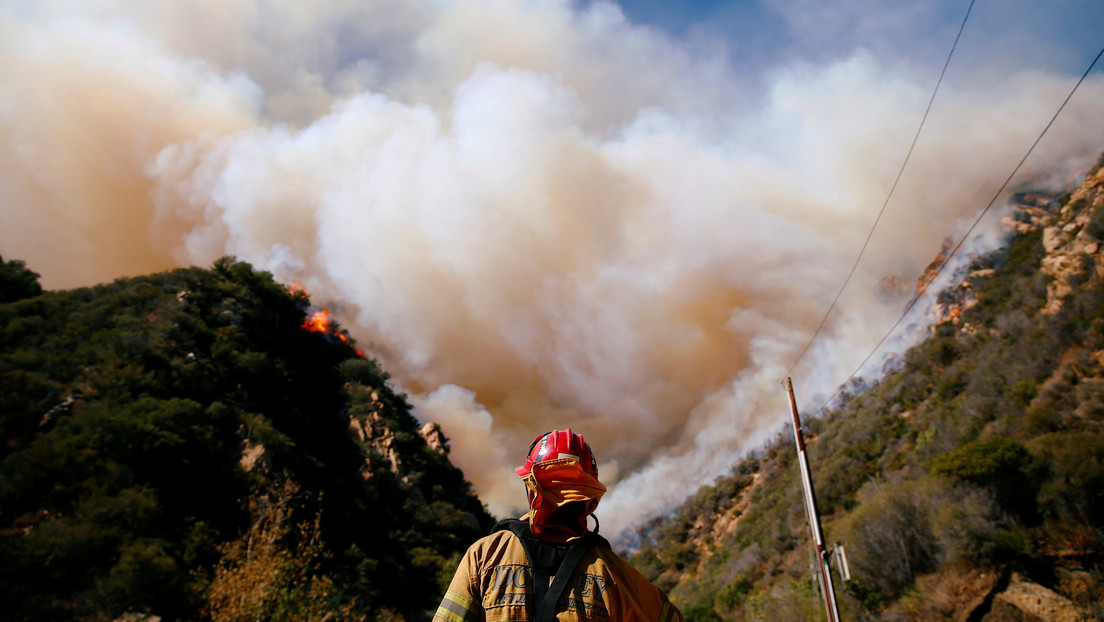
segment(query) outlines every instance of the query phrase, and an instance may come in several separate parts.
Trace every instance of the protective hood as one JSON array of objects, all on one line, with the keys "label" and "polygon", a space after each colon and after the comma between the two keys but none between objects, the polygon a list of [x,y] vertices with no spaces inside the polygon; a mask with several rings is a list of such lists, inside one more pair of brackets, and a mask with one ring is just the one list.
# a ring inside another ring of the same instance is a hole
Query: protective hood
[{"label": "protective hood", "polygon": [[587,517],[596,509],[601,498],[606,491],[606,487],[593,476],[585,472],[578,461],[566,458],[547,461],[534,465],[529,473],[521,477],[533,494],[533,498],[528,516],[532,532],[537,536],[551,541],[567,541],[584,535],[587,530]]}]

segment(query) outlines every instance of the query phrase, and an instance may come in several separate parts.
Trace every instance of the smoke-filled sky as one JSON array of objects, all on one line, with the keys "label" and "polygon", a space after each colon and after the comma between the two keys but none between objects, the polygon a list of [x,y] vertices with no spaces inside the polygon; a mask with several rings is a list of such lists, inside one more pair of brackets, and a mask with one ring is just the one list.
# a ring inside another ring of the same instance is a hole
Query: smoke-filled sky
[{"label": "smoke-filled sky", "polygon": [[[452,455],[494,513],[507,514],[525,503],[513,469],[537,433],[570,426],[593,443],[609,493],[598,511],[609,536],[670,507],[776,432],[789,416],[781,380],[817,327],[850,268],[899,170],[968,5],[967,0],[919,2],[774,0],[711,2],[519,0],[263,0],[50,0],[0,2],[0,255],[25,260],[48,288],[71,288],[236,255],[286,282],[301,281],[391,373],[422,421],[437,421],[451,439]],[[1104,6],[1095,0],[977,2],[912,159],[856,273],[821,335],[793,373],[799,400],[831,394],[896,318],[909,295],[885,292],[877,284],[888,275],[913,283],[947,238],[985,206],[1099,50]],[[1099,70],[1086,81],[1025,167],[1022,183],[1076,176],[1104,149],[1104,83]]]}]

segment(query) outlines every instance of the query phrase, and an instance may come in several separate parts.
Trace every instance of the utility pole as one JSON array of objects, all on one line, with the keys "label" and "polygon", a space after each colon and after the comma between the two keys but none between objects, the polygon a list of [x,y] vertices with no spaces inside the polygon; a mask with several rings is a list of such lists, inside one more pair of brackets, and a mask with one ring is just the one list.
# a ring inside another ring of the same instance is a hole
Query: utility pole
[{"label": "utility pole", "polygon": [[786,382],[790,404],[803,485],[807,517],[816,551],[819,583],[826,610],[828,622],[839,622],[839,613],[829,563],[828,553],[824,545],[819,516],[817,509],[811,476],[806,453],[806,449],[791,380],[788,376]]}]

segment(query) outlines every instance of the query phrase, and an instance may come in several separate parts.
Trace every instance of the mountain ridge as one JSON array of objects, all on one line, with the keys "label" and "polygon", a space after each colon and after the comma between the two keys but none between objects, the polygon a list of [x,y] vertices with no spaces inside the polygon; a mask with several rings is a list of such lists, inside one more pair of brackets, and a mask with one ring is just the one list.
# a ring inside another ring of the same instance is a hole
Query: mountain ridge
[{"label": "mountain ridge", "polygon": [[223,258],[210,269],[186,268],[74,290],[39,293],[27,285],[29,271],[20,261],[2,264],[22,288],[0,305],[0,436],[0,592],[12,620],[215,619],[421,619],[435,606],[461,552],[494,523],[459,470],[448,461],[448,442],[438,428],[417,423],[405,398],[391,389],[387,375],[374,360],[362,358],[338,326],[308,331],[309,297],[232,258]]}]

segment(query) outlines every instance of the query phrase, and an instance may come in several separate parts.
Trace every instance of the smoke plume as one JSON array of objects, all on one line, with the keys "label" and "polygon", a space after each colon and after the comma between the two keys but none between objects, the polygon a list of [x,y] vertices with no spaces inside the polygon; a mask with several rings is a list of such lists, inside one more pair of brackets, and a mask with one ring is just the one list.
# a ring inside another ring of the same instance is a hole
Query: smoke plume
[{"label": "smoke plume", "polygon": [[[904,158],[959,20],[940,21],[938,44],[917,40],[909,14],[840,8],[827,34],[844,32],[862,15],[856,39],[804,54],[814,36],[803,3],[769,2],[803,44],[772,60],[701,31],[678,37],[630,21],[614,3],[502,0],[472,3],[328,0],[314,3],[175,0],[146,4],[60,1],[0,6],[0,254],[26,260],[50,288],[72,287],[235,255],[289,283],[301,281],[389,371],[414,404],[416,417],[442,423],[456,461],[494,513],[514,512],[525,500],[512,469],[537,433],[570,426],[591,441],[610,492],[599,512],[610,535],[676,503],[778,430],[788,415],[781,380],[818,325],[858,252]],[[906,300],[878,288],[886,275],[913,282],[952,234],[984,206],[1062,101],[1091,54],[1066,66],[1016,65],[1002,54],[1000,80],[987,73],[985,29],[964,33],[962,65],[953,65],[907,170],[854,278],[816,343],[793,373],[799,395],[828,395],[896,318]],[[1104,80],[1089,78],[1029,162],[1025,179],[1083,170],[1100,149]],[[911,48],[893,50],[894,33],[907,30]]]}]

